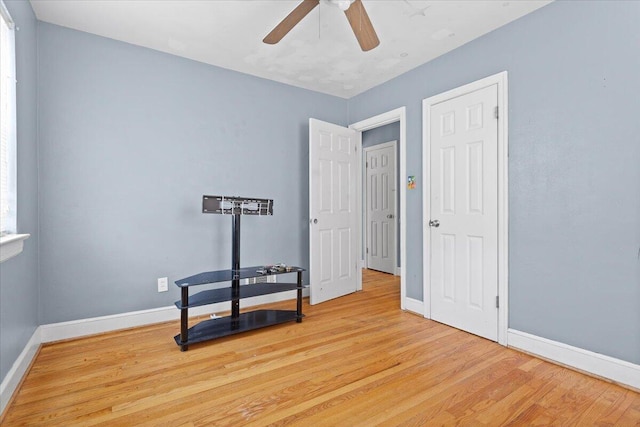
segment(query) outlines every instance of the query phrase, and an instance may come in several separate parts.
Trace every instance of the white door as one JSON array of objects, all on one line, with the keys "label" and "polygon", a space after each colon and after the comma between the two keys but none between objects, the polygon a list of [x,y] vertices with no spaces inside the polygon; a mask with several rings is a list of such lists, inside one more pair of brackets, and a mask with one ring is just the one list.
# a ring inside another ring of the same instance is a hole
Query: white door
[{"label": "white door", "polygon": [[360,144],[361,134],[353,130],[314,119],[310,119],[309,181],[310,225],[310,304],[315,304],[351,293],[356,291],[358,282],[357,267],[357,232],[358,222],[356,201],[360,193],[356,192],[357,170],[357,148]]},{"label": "white door", "polygon": [[497,98],[497,85],[493,85],[462,96],[457,97],[432,106],[430,116],[430,165],[431,191],[429,224],[431,228],[430,251],[431,255],[430,288],[431,314],[433,319],[480,336],[496,341],[498,330],[498,317],[497,300],[498,291],[497,204],[497,134],[498,124],[496,116]]},{"label": "white door", "polygon": [[396,260],[396,214],[395,209],[396,201],[395,142],[377,145],[366,149],[366,216],[366,247],[365,251],[368,268],[388,273],[395,274]]}]

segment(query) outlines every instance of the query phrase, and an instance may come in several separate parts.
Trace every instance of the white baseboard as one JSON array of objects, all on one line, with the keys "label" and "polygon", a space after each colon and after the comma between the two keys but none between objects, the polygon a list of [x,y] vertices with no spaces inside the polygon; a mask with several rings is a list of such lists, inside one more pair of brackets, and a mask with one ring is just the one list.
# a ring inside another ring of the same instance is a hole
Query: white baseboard
[{"label": "white baseboard", "polygon": [[[395,267],[394,271],[393,269],[393,274],[396,276],[401,276],[401,267]],[[367,269],[366,263],[365,260],[360,260],[358,266],[361,269]]]},{"label": "white baseboard", "polygon": [[627,385],[636,389],[640,389],[640,365],[632,363],[551,340],[515,330],[509,328],[507,336],[507,345],[541,357],[547,359],[611,380],[618,383]]},{"label": "white baseboard", "polygon": [[[180,318],[180,310],[173,306],[118,314],[43,325],[38,327],[25,347],[0,385],[0,415],[3,412],[28,369],[41,344],[51,342],[75,338],[123,329],[176,320]],[[241,300],[241,308],[288,300],[296,299],[296,290],[248,298]],[[197,316],[230,311],[230,302],[225,302],[189,309],[190,316]],[[308,288],[303,290],[303,296],[308,297],[309,293]],[[166,339],[172,340],[173,336]]]},{"label": "white baseboard", "polygon": [[[41,343],[74,338],[122,329],[179,319],[179,311],[173,306],[154,309],[45,325],[38,327],[18,357],[0,385],[0,414],[4,411],[11,398],[35,356]],[[508,346],[617,382],[640,390],[640,365],[635,364],[509,328],[507,338]],[[293,299],[295,298],[295,291],[250,298],[241,301],[245,307]],[[228,302],[190,309],[190,314],[196,316],[229,310]],[[423,315],[423,302],[407,297],[404,304],[406,310]],[[308,289],[304,289],[303,295],[308,296]]]},{"label": "white baseboard", "polygon": [[41,326],[42,342],[46,343],[75,338],[123,329],[174,320],[179,318],[179,310],[173,306],[159,308],[104,316],[43,325]]},{"label": "white baseboard", "polygon": [[[40,327],[41,333],[41,342],[45,343],[75,338],[123,329],[176,320],[180,318],[180,311],[174,306],[168,306],[159,308],[111,315],[43,325]],[[241,300],[241,308],[293,299],[296,298],[296,290],[248,298]],[[191,317],[223,312],[231,310],[229,301],[205,306],[196,307],[188,311]],[[308,296],[308,289],[303,289],[303,296]]]},{"label": "white baseboard", "polygon": [[422,315],[424,314],[423,310],[424,304],[423,302],[412,298],[406,297],[405,296],[404,304],[404,308],[406,311],[410,311],[417,314]]},{"label": "white baseboard", "polygon": [[39,326],[34,332],[21,353],[13,364],[3,380],[0,384],[0,414],[2,414],[6,408],[23,377],[29,368],[41,344],[41,332]]}]

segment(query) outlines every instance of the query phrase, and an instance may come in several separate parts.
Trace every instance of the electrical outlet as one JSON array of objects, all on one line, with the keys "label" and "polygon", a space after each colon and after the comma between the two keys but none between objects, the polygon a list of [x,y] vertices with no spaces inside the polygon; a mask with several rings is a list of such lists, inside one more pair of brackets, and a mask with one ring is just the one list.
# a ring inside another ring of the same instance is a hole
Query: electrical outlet
[{"label": "electrical outlet", "polygon": [[166,277],[162,277],[164,278],[158,278],[157,282],[158,292],[164,292],[168,291],[168,278]]}]

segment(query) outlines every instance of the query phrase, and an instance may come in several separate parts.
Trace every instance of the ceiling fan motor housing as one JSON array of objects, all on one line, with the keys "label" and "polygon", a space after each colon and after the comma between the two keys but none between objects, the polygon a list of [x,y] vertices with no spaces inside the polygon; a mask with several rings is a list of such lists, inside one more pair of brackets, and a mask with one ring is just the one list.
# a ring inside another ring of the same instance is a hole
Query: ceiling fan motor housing
[{"label": "ceiling fan motor housing", "polygon": [[330,0],[331,3],[335,5],[342,10],[345,11],[348,9],[355,0]]}]

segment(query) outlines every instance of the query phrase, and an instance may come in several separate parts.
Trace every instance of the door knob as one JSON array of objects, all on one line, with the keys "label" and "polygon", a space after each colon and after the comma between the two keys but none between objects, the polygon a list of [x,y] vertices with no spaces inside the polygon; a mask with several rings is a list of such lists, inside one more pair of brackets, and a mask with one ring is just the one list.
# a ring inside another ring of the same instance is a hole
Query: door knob
[{"label": "door knob", "polygon": [[314,223],[312,224],[317,224],[318,221],[317,218],[312,219],[310,222]]},{"label": "door knob", "polygon": [[389,219],[391,219],[395,216],[392,214],[388,214],[387,217]]},{"label": "door knob", "polygon": [[440,224],[438,220],[430,220],[429,222],[429,226],[438,228]]}]

